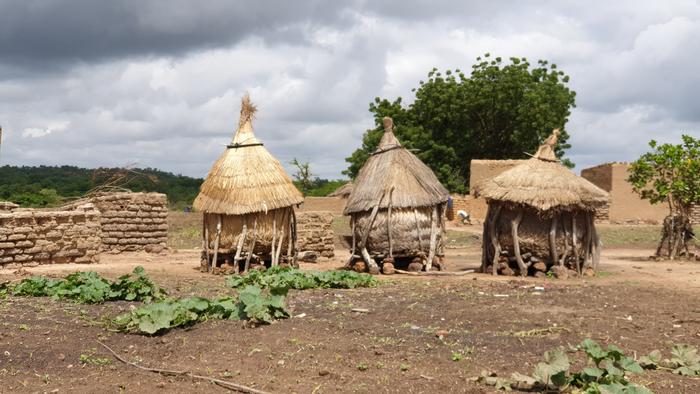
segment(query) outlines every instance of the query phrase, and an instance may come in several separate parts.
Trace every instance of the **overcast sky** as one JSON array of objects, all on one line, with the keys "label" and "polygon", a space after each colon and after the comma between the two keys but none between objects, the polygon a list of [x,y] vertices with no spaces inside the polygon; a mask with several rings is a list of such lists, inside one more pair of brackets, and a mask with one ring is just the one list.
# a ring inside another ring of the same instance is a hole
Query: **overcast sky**
[{"label": "overcast sky", "polygon": [[648,139],[677,143],[682,133],[700,137],[700,5],[698,1],[444,1],[440,0],[352,1],[199,1],[0,0],[0,123],[4,130],[0,164],[152,167],[202,178],[230,140],[237,124],[241,94],[248,90],[259,109],[255,126],[256,134],[285,165],[294,157],[311,162],[314,174],[337,179],[346,165],[344,158],[359,146],[363,132],[374,126],[367,105],[375,97],[412,99],[411,91],[432,67],[470,69],[476,57],[486,52],[506,58],[513,56],[550,60],[571,76],[570,86],[577,92],[577,104],[567,125],[573,147],[568,154],[578,170],[608,161],[630,161],[646,150]]}]

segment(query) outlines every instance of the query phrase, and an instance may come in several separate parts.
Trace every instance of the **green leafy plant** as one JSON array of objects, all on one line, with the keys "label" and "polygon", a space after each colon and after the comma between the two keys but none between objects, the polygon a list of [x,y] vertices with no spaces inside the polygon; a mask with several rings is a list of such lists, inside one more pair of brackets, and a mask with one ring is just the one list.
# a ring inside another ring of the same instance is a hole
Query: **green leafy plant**
[{"label": "green leafy plant", "polygon": [[672,369],[674,373],[686,376],[700,376],[700,355],[695,347],[688,345],[675,345],[671,351],[672,357],[667,363]]},{"label": "green leafy plant", "polygon": [[254,285],[265,289],[269,289],[274,294],[281,293],[285,293],[290,289],[294,289],[301,290],[319,288],[345,288],[370,287],[375,286],[378,282],[372,275],[359,273],[352,271],[301,271],[296,268],[275,266],[265,270],[253,270],[244,275],[233,275],[228,277],[227,281],[227,285],[235,289],[241,288],[248,285]]},{"label": "green leafy plant", "polygon": [[33,277],[25,279],[14,285],[7,285],[10,294],[17,296],[29,296],[40,297],[47,296],[57,299],[70,299],[82,303],[98,303],[119,300],[149,302],[164,298],[166,294],[164,290],[153,283],[145,273],[143,268],[139,266],[134,269],[132,273],[122,276],[115,282],[111,282],[94,272],[75,272],[62,279],[57,279],[42,277]]},{"label": "green leafy plant", "polygon": [[139,332],[152,335],[162,333],[172,328],[187,326],[210,319],[249,320],[259,324],[268,324],[277,319],[286,318],[289,314],[285,307],[285,294],[268,294],[258,287],[254,286],[247,286],[238,293],[238,298],[226,297],[211,300],[201,297],[193,297],[178,299],[165,300],[146,305],[130,312],[116,317],[113,321],[119,330]]},{"label": "green leafy plant", "polygon": [[563,349],[555,349],[545,352],[544,361],[537,364],[531,376],[513,372],[510,379],[499,378],[494,374],[483,373],[477,380],[495,386],[499,389],[509,390],[513,387],[528,390],[534,389],[547,391],[551,390],[562,391],[570,387],[581,392],[592,394],[619,393],[626,393],[647,394],[652,392],[646,388],[629,382],[627,378],[629,374],[643,373],[643,369],[635,360],[624,355],[621,349],[613,345],[604,348],[594,341],[586,338],[578,347],[573,347],[572,352],[581,350],[586,354],[589,364],[580,371],[571,373],[570,369],[571,365],[568,357]]},{"label": "green leafy plant", "polygon": [[462,360],[463,359],[463,355],[461,353],[457,352],[452,352],[451,359],[453,361],[457,362]]}]

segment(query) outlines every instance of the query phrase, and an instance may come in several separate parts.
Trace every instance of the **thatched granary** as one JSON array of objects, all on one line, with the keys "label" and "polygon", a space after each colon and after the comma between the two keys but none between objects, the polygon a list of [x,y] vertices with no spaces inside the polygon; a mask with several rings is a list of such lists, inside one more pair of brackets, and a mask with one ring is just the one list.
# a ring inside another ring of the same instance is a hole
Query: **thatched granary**
[{"label": "thatched granary", "polygon": [[352,191],[353,187],[353,182],[349,181],[332,192],[332,193],[328,194],[328,197],[339,197],[345,199],[347,199]]},{"label": "thatched granary", "polygon": [[344,213],[350,216],[353,237],[351,257],[347,264],[348,268],[361,260],[371,273],[379,273],[378,261],[382,262],[384,273],[393,273],[394,264],[404,263],[430,270],[433,263],[438,268],[442,267],[444,222],[444,213],[449,194],[430,169],[413,154],[402,146],[393,132],[393,120],[387,116],[384,121],[384,133],[377,149],[360,170],[348,199]]},{"label": "thatched granary", "polygon": [[201,187],[200,192],[194,202],[194,208],[204,213],[203,235],[204,239],[203,266],[209,270],[221,266],[234,272],[246,271],[251,264],[265,264],[276,265],[282,262],[296,265],[296,223],[293,206],[303,202],[303,196],[295,187],[278,160],[271,155],[253,133],[252,122],[256,109],[246,94],[243,98],[239,126],[232,142],[215,163]]},{"label": "thatched granary", "polygon": [[580,273],[589,268],[596,270],[600,255],[600,241],[594,225],[594,211],[609,200],[608,193],[561,165],[553,152],[559,133],[556,129],[531,159],[475,186],[475,195],[485,197],[489,206],[483,233],[482,272],[526,275],[530,273],[542,275],[549,270],[561,272],[563,267]]}]

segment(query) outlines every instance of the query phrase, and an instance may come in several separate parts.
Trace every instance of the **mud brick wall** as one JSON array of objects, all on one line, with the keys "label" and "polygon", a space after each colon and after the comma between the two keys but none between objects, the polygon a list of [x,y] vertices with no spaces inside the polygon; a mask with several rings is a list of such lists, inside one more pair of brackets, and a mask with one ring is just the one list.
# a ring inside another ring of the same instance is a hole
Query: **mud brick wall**
[{"label": "mud brick wall", "polygon": [[452,210],[448,209],[446,213],[447,220],[459,221],[460,220],[456,213],[460,210],[462,210],[469,213],[472,224],[480,224],[485,219],[488,207],[484,198],[476,198],[471,195],[454,195],[451,195],[452,201]]},{"label": "mud brick wall", "polygon": [[700,204],[693,204],[691,208],[691,223],[696,226],[700,226]]},{"label": "mud brick wall", "polygon": [[320,212],[296,212],[297,226],[297,248],[299,252],[308,251],[313,251],[318,252],[320,256],[329,258],[334,256],[334,232],[332,227],[333,213],[324,211]]},{"label": "mud brick wall", "polygon": [[581,171],[581,176],[593,183],[610,194],[610,201],[608,217],[611,223],[615,224],[622,223],[661,223],[668,213],[668,207],[664,204],[651,204],[646,200],[641,199],[638,194],[633,191],[632,187],[627,181],[629,164],[616,162],[602,164],[594,167],[585,169]]},{"label": "mud brick wall", "polygon": [[8,212],[13,210],[14,209],[19,208],[19,205],[9,202],[4,201],[0,201],[0,212]]},{"label": "mud brick wall", "polygon": [[0,266],[11,264],[23,265],[30,264],[76,263],[93,263],[99,261],[99,253],[101,245],[100,230],[100,212],[91,204],[83,204],[70,211],[30,210],[19,210],[9,213],[0,213]]},{"label": "mud brick wall", "polygon": [[168,216],[167,195],[158,193],[125,193],[111,193],[91,198],[90,200],[102,214],[101,218],[102,238],[103,250],[112,252],[131,251],[143,251],[156,252],[164,249],[167,245]]}]

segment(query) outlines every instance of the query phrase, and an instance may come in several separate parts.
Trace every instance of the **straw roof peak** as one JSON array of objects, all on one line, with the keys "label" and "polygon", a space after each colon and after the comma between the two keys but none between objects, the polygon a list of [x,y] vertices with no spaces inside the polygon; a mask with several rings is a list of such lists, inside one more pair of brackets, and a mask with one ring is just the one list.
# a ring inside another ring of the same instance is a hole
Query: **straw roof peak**
[{"label": "straw roof peak", "polygon": [[430,168],[426,165],[412,153],[403,147],[393,132],[394,126],[392,118],[386,117],[383,120],[384,132],[378,148],[370,157],[364,165],[356,178],[345,209],[345,214],[369,210],[378,204],[382,208],[394,207],[400,208],[432,206],[443,203],[449,198],[449,192],[441,184]]},{"label": "straw roof peak", "polygon": [[552,134],[539,146],[538,150],[533,157],[544,161],[557,162],[559,161],[555,153],[555,149],[558,142],[558,138],[561,133],[559,128],[553,130]]},{"label": "straw roof peak", "polygon": [[194,202],[195,209],[206,212],[233,215],[261,212],[286,207],[303,202],[303,196],[296,188],[278,160],[271,155],[253,133],[252,120],[257,109],[252,103],[247,92],[241,101],[241,116],[238,129],[231,143],[215,163],[201,187],[200,192]]}]

